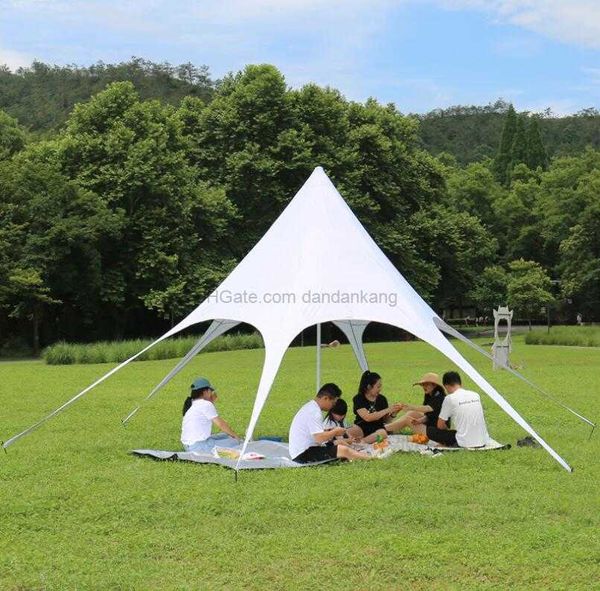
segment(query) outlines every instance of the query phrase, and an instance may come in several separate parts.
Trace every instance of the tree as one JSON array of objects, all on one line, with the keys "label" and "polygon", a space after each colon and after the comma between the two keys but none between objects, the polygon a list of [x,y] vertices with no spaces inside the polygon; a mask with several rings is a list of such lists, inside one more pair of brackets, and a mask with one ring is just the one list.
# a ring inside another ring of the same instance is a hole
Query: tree
[{"label": "tree", "polygon": [[527,137],[526,141],[527,145],[527,152],[526,165],[532,170],[536,170],[538,167],[545,171],[548,167],[548,156],[542,140],[538,118],[534,116],[530,120],[527,130]]},{"label": "tree", "polygon": [[559,249],[561,242],[569,236],[570,229],[578,223],[578,218],[590,202],[590,187],[596,186],[595,175],[600,166],[600,151],[588,149],[579,155],[554,159],[547,172],[543,173],[540,178],[539,195],[534,204],[534,213],[538,221],[536,229],[541,246],[537,251],[536,260],[550,268],[555,267],[560,258]]},{"label": "tree", "polygon": [[477,276],[469,296],[480,312],[491,315],[493,310],[502,305],[506,305],[507,301],[507,291],[508,279],[507,274],[504,268],[496,265],[485,268],[481,274]]},{"label": "tree", "polygon": [[393,260],[398,252],[391,239],[399,234],[387,226],[400,214],[406,218],[421,207],[441,201],[444,191],[442,168],[438,162],[418,148],[417,121],[401,115],[393,105],[384,106],[371,99],[363,105],[346,101],[338,91],[308,85],[299,90],[287,90],[283,75],[273,66],[249,66],[238,74],[227,77],[219,88],[213,102],[205,107],[197,102],[185,101],[179,112],[189,150],[190,161],[207,181],[224,187],[228,198],[234,203],[239,216],[233,224],[232,234],[235,238],[227,241],[233,257],[240,258],[257,242],[317,164],[324,166],[359,217],[376,239],[383,238],[391,250],[385,251]]},{"label": "tree", "polygon": [[449,168],[446,175],[449,198],[454,208],[459,211],[466,211],[477,217],[488,227],[494,227],[495,220],[494,204],[504,196],[506,191],[495,179],[490,167],[490,162],[472,163],[463,168]]},{"label": "tree", "polygon": [[[493,263],[497,247],[497,242],[476,217],[464,212],[458,212],[441,205],[419,210],[408,220],[408,225],[418,246],[419,256],[435,268],[439,279],[431,298],[439,308],[463,308],[467,303],[468,294],[476,278],[485,268]],[[424,278],[415,278],[414,269],[398,266],[410,281],[418,285]],[[397,222],[407,224],[404,219]]]},{"label": "tree", "polygon": [[589,184],[585,185],[589,196],[588,204],[578,217],[577,223],[570,228],[568,236],[561,242],[559,250],[560,254],[560,261],[558,268],[561,278],[561,289],[564,296],[573,299],[581,311],[596,318],[600,312],[600,171],[596,170],[589,178]]},{"label": "tree", "polygon": [[[102,196],[111,211],[123,213],[125,220],[119,241],[104,246],[103,267],[110,270],[104,277],[101,295],[106,313],[112,318],[112,325],[121,331],[128,316],[143,306],[158,310],[167,317],[181,314],[191,300],[197,300],[206,295],[206,291],[216,286],[196,281],[198,269],[221,264],[215,257],[216,241],[224,235],[222,229],[234,215],[234,209],[224,192],[201,181],[197,171],[189,164],[186,151],[188,144],[182,134],[182,121],[173,108],[154,101],[141,102],[131,82],[113,83],[89,102],[77,106],[60,141],[59,159],[66,174],[87,189]],[[219,274],[209,273],[213,278]]]},{"label": "tree", "polygon": [[528,319],[530,330],[532,318],[540,315],[541,308],[550,305],[554,300],[551,290],[551,280],[542,266],[535,262],[519,259],[509,263],[509,279],[507,289],[508,302],[509,306]]},{"label": "tree", "polygon": [[6,302],[10,310],[9,316],[16,318],[24,318],[30,320],[32,324],[32,350],[35,355],[39,355],[40,349],[39,326],[48,305],[61,304],[60,300],[54,299],[50,294],[50,289],[44,282],[40,270],[31,268],[22,268],[16,267],[9,275],[5,284],[0,290],[0,301]]},{"label": "tree", "polygon": [[543,245],[539,233],[539,220],[536,210],[537,203],[540,196],[539,177],[524,165],[516,165],[513,171],[513,179],[509,191],[504,190],[491,202],[494,215],[492,227],[495,236],[499,242],[499,256],[502,263],[519,258],[539,260],[538,257],[543,256]]},{"label": "tree", "polygon": [[76,104],[87,101],[96,94],[104,90],[109,83],[127,81],[132,83],[143,99],[159,99],[165,103],[176,105],[186,96],[193,96],[209,103],[216,84],[211,80],[206,66],[197,67],[189,63],[174,66],[166,62],[158,64],[134,56],[130,61],[113,64],[98,62],[87,67],[50,65],[35,60],[29,67],[20,68],[14,73],[0,69],[0,107],[26,127],[36,133],[44,133],[62,127]]},{"label": "tree", "polygon": [[525,122],[525,116],[522,115],[517,117],[516,128],[511,149],[511,157],[507,175],[507,179],[512,178],[512,172],[515,166],[519,164],[526,164],[528,157],[528,150],[526,129]]},{"label": "tree", "polygon": [[121,215],[111,213],[99,197],[93,193],[82,189],[67,179],[51,164],[36,161],[26,152],[0,166],[0,264],[0,304],[11,317],[30,319],[33,326],[33,349],[38,352],[40,339],[40,324],[50,308],[61,303],[61,316],[71,310],[77,310],[81,318],[92,320],[97,313],[98,294],[102,287],[101,254],[103,244],[113,241],[121,225]]},{"label": "tree", "polygon": [[23,149],[25,142],[25,133],[19,126],[17,120],[11,117],[1,110],[0,111],[0,161],[8,158],[17,152]]},{"label": "tree", "polygon": [[513,159],[513,148],[514,140],[517,129],[517,115],[512,105],[510,105],[507,112],[504,127],[502,133],[499,149],[494,161],[494,170],[497,180],[503,185],[508,185],[510,180],[510,166]]}]

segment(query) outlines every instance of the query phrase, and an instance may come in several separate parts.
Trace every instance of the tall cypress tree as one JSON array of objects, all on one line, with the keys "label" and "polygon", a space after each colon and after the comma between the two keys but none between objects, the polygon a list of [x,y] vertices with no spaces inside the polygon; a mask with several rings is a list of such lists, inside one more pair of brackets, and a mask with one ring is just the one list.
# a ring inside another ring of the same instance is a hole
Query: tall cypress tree
[{"label": "tall cypress tree", "polygon": [[513,138],[513,142],[511,152],[511,159],[508,172],[508,178],[516,164],[527,163],[528,157],[527,135],[526,133],[525,116],[522,115],[517,118],[516,125],[516,130]]},{"label": "tall cypress tree", "polygon": [[534,170],[540,167],[544,170],[546,170],[548,166],[548,157],[542,140],[538,118],[536,117],[532,117],[527,130],[527,164],[530,169]]},{"label": "tall cypress tree", "polygon": [[493,168],[497,181],[505,185],[509,183],[509,167],[511,163],[513,143],[517,127],[517,115],[511,103],[508,110],[503,130],[499,149],[495,159]]}]

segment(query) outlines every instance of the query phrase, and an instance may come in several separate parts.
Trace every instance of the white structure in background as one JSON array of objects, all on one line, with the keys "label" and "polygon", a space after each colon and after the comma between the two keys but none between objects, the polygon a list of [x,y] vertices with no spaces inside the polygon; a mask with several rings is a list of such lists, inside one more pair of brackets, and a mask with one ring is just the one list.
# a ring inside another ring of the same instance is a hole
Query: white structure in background
[{"label": "white structure in background", "polygon": [[[509,357],[512,350],[511,329],[511,324],[513,315],[513,311],[509,310],[507,306],[499,306],[498,310],[493,310],[495,324],[494,343],[492,347],[493,357],[493,369],[510,367]],[[499,333],[499,326],[502,321],[506,321],[506,333],[503,339]]]}]

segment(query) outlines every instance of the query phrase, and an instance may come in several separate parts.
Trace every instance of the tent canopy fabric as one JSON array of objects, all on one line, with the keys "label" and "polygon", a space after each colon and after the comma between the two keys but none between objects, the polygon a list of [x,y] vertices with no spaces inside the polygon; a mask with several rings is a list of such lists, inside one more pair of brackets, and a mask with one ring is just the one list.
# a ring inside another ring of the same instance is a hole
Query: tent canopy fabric
[{"label": "tent canopy fabric", "polygon": [[[404,329],[440,351],[466,374],[549,453],[566,470],[571,471],[569,464],[537,434],[523,418],[448,341],[437,326],[442,320],[409,284],[371,238],[336,189],[322,168],[318,166],[264,236],[213,293],[184,319],[150,346],[201,322],[212,320],[211,335],[220,334],[241,321],[251,325],[261,333],[265,346],[264,364],[242,452],[250,441],[286,349],[295,336],[311,325],[332,321],[347,335],[362,368],[367,364],[362,347],[362,334],[368,322],[380,322]],[[74,398],[81,396],[131,360],[127,360]],[[204,337],[199,341],[196,352],[211,340]],[[5,443],[5,447],[27,432],[23,432]],[[181,369],[181,362],[173,371]]]}]

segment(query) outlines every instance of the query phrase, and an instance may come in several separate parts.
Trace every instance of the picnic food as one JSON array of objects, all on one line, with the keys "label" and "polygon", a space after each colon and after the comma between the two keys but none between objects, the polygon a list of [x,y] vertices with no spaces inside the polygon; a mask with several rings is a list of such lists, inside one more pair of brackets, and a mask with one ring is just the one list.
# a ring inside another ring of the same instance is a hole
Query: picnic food
[{"label": "picnic food", "polygon": [[409,441],[414,443],[421,444],[427,444],[429,440],[429,438],[424,434],[413,434],[409,439]]},{"label": "picnic food", "polygon": [[389,446],[389,444],[388,440],[384,438],[380,435],[378,435],[376,440],[373,444],[373,449],[378,450],[382,450]]}]

